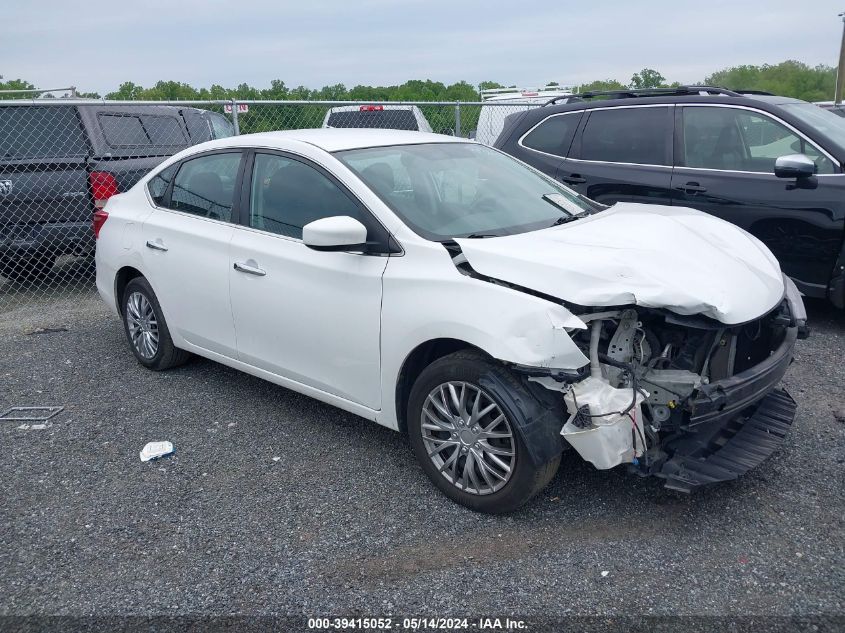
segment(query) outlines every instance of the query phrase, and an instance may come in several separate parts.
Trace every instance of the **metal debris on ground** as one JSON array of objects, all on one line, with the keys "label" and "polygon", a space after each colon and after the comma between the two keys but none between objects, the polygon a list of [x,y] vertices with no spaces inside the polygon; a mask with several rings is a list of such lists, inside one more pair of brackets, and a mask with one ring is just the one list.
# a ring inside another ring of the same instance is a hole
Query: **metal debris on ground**
[{"label": "metal debris on ground", "polygon": [[18,406],[10,408],[0,415],[0,421],[40,422],[45,422],[49,420],[60,413],[65,408],[62,406]]},{"label": "metal debris on ground", "polygon": [[172,443],[168,441],[161,441],[159,442],[150,442],[146,444],[140,453],[140,457],[141,461],[146,462],[174,453],[174,448]]}]

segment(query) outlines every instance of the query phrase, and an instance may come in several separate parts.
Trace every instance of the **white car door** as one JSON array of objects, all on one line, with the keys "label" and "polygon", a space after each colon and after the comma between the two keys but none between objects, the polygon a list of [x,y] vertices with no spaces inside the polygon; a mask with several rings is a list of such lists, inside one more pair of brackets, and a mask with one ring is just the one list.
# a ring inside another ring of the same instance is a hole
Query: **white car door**
[{"label": "white car door", "polygon": [[334,216],[353,216],[368,226],[368,240],[382,229],[354,197],[320,169],[303,160],[276,153],[257,152],[247,163],[244,179],[250,198],[243,206],[241,226],[236,227],[230,250],[230,292],[240,361],[375,410],[380,409],[380,323],[382,278],[388,259],[385,255],[311,250],[301,240],[303,226],[313,220]]},{"label": "white car door", "polygon": [[159,188],[163,190],[159,205],[144,223],[142,231],[142,251],[148,278],[156,293],[172,334],[195,346],[236,359],[235,334],[229,296],[229,246],[234,232],[233,211],[242,152],[229,151],[211,153],[187,160],[179,165],[172,183],[158,183]]}]

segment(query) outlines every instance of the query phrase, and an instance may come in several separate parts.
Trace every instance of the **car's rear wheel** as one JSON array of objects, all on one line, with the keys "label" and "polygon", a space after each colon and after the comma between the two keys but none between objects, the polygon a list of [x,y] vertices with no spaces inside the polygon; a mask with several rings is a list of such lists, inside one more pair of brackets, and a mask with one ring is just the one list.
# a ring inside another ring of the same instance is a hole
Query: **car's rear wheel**
[{"label": "car's rear wheel", "polygon": [[517,377],[498,363],[477,353],[462,351],[444,357],[434,362],[422,372],[412,388],[408,409],[408,429],[413,450],[423,469],[436,486],[453,500],[476,511],[491,513],[509,512],[524,504],[547,484],[556,472],[560,462],[560,455],[542,464],[535,464],[521,436],[521,412],[508,404],[527,396]]},{"label": "car's rear wheel", "polygon": [[147,280],[142,277],[136,277],[129,282],[124,291],[122,303],[122,311],[125,332],[131,349],[137,360],[147,368],[158,371],[168,369],[185,363],[190,357],[190,353],[175,347],[161,308],[156,296]]}]

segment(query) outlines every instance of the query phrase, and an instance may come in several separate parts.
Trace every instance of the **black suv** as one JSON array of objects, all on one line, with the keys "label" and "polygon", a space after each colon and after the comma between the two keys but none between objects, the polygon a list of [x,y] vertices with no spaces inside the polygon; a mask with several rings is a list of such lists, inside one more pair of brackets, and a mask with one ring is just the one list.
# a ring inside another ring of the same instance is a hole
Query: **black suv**
[{"label": "black suv", "polygon": [[805,101],[759,93],[739,93],[719,88],[694,86],[679,89],[590,93],[554,99],[541,107],[509,116],[494,146],[528,163],[592,199],[609,205],[620,201],[685,206],[702,210],[738,225],[763,241],[779,260],[784,272],[791,276],[806,296],[827,298],[840,308],[845,307],[845,172],[845,119]]},{"label": "black suv", "polygon": [[6,102],[0,105],[0,275],[15,280],[39,277],[49,271],[57,257],[68,253],[83,255],[93,253],[92,214],[109,196],[127,189],[167,157],[193,144],[233,134],[232,125],[223,115],[190,107],[126,105]]}]

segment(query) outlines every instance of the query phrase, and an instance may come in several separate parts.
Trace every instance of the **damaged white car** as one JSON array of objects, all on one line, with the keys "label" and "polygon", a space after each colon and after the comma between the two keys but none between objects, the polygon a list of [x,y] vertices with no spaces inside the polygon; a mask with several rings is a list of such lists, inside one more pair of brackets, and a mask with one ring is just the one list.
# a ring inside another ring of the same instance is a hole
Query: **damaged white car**
[{"label": "damaged white car", "polygon": [[426,475],[450,498],[478,511],[511,511],[536,494],[555,474],[563,452],[570,449],[601,470],[624,464],[636,474],[661,476],[668,487],[683,490],[734,478],[760,463],[780,445],[794,418],[796,404],[778,385],[792,359],[795,340],[807,332],[801,296],[763,243],[731,224],[690,209],[620,203],[605,209],[497,150],[457,138],[411,132],[364,130],[308,130],[233,137],[199,145],[170,158],[126,193],[114,196],[95,216],[98,291],[122,318],[130,348],[141,364],[155,371],[173,367],[196,353],[313,397],[405,433]]}]

